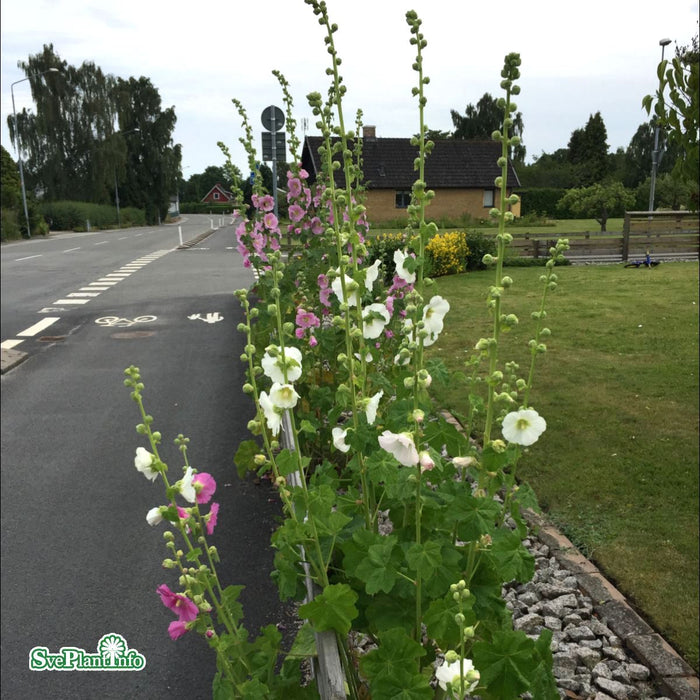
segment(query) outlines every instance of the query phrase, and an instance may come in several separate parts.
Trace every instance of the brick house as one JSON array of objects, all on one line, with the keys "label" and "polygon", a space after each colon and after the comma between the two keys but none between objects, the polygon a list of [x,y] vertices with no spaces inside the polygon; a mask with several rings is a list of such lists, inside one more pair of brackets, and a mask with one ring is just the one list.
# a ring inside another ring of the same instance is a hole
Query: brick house
[{"label": "brick house", "polygon": [[217,182],[201,200],[202,203],[223,204],[227,203],[233,200],[234,196],[230,191],[225,190],[223,186]]},{"label": "brick house", "polygon": [[[493,141],[461,140],[436,140],[434,150],[426,160],[425,177],[427,187],[436,193],[428,209],[429,218],[435,220],[443,217],[456,220],[466,214],[476,219],[486,218],[490,209],[496,204],[498,195],[493,181],[502,173],[497,161],[501,154],[501,143]],[[368,220],[374,223],[406,218],[406,209],[410,201],[412,184],[418,177],[413,165],[419,149],[410,143],[410,138],[377,138],[374,126],[364,126],[363,131],[362,158]],[[314,181],[322,169],[318,149],[324,140],[319,136],[306,136],[302,153],[302,166],[309,172],[310,180]],[[513,167],[509,162],[507,196],[521,184]],[[337,186],[344,186],[344,175],[341,169],[336,171]],[[512,206],[511,210],[517,218],[520,214],[520,203]]]}]

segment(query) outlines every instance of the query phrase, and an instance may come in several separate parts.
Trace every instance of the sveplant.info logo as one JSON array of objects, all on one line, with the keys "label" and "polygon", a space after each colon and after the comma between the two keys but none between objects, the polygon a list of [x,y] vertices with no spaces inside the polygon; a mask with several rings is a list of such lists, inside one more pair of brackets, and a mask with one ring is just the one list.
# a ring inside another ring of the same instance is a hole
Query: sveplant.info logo
[{"label": "sveplant.info logo", "polygon": [[146,665],[146,658],[136,650],[129,648],[123,636],[115,633],[110,633],[103,636],[99,641],[97,645],[96,653],[90,653],[75,647],[63,647],[56,653],[51,653],[47,647],[39,646],[32,648],[29,654],[29,669],[35,671],[138,671],[144,669]]}]

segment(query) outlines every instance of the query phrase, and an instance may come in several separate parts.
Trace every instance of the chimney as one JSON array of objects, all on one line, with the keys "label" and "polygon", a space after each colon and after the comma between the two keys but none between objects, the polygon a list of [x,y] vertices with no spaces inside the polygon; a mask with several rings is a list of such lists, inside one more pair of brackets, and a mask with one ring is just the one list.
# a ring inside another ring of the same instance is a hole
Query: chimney
[{"label": "chimney", "polygon": [[372,125],[363,125],[363,139],[376,139],[376,126]]}]

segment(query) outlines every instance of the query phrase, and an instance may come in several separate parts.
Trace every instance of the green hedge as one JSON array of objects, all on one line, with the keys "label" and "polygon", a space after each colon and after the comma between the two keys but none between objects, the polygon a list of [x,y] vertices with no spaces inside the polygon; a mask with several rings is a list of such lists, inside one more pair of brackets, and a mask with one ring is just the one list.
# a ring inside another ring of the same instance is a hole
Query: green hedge
[{"label": "green hedge", "polygon": [[515,193],[521,197],[521,217],[533,214],[555,218],[579,218],[566,209],[560,209],[558,203],[567,191],[565,188],[541,187],[515,189]]},{"label": "green hedge", "polygon": [[[86,231],[88,220],[91,229],[105,229],[117,227],[117,216],[116,207],[108,205],[101,205],[83,202],[69,201],[58,201],[54,202],[42,202],[39,206],[40,211],[53,231]],[[120,208],[121,227],[146,226],[145,211],[131,207]]]},{"label": "green hedge", "polygon": [[231,203],[225,204],[216,204],[196,202],[185,202],[180,204],[180,213],[199,214],[227,214],[232,213],[234,207]]}]

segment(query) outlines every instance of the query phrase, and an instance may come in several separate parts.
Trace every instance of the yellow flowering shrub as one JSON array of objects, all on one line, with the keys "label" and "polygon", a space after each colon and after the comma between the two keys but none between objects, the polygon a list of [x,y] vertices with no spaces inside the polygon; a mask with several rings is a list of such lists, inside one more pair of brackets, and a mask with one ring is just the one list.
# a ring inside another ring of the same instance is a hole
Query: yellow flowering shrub
[{"label": "yellow flowering shrub", "polygon": [[465,271],[469,249],[467,245],[465,233],[458,231],[438,233],[427,243],[426,250],[430,264],[431,274],[433,277],[461,273]]}]

